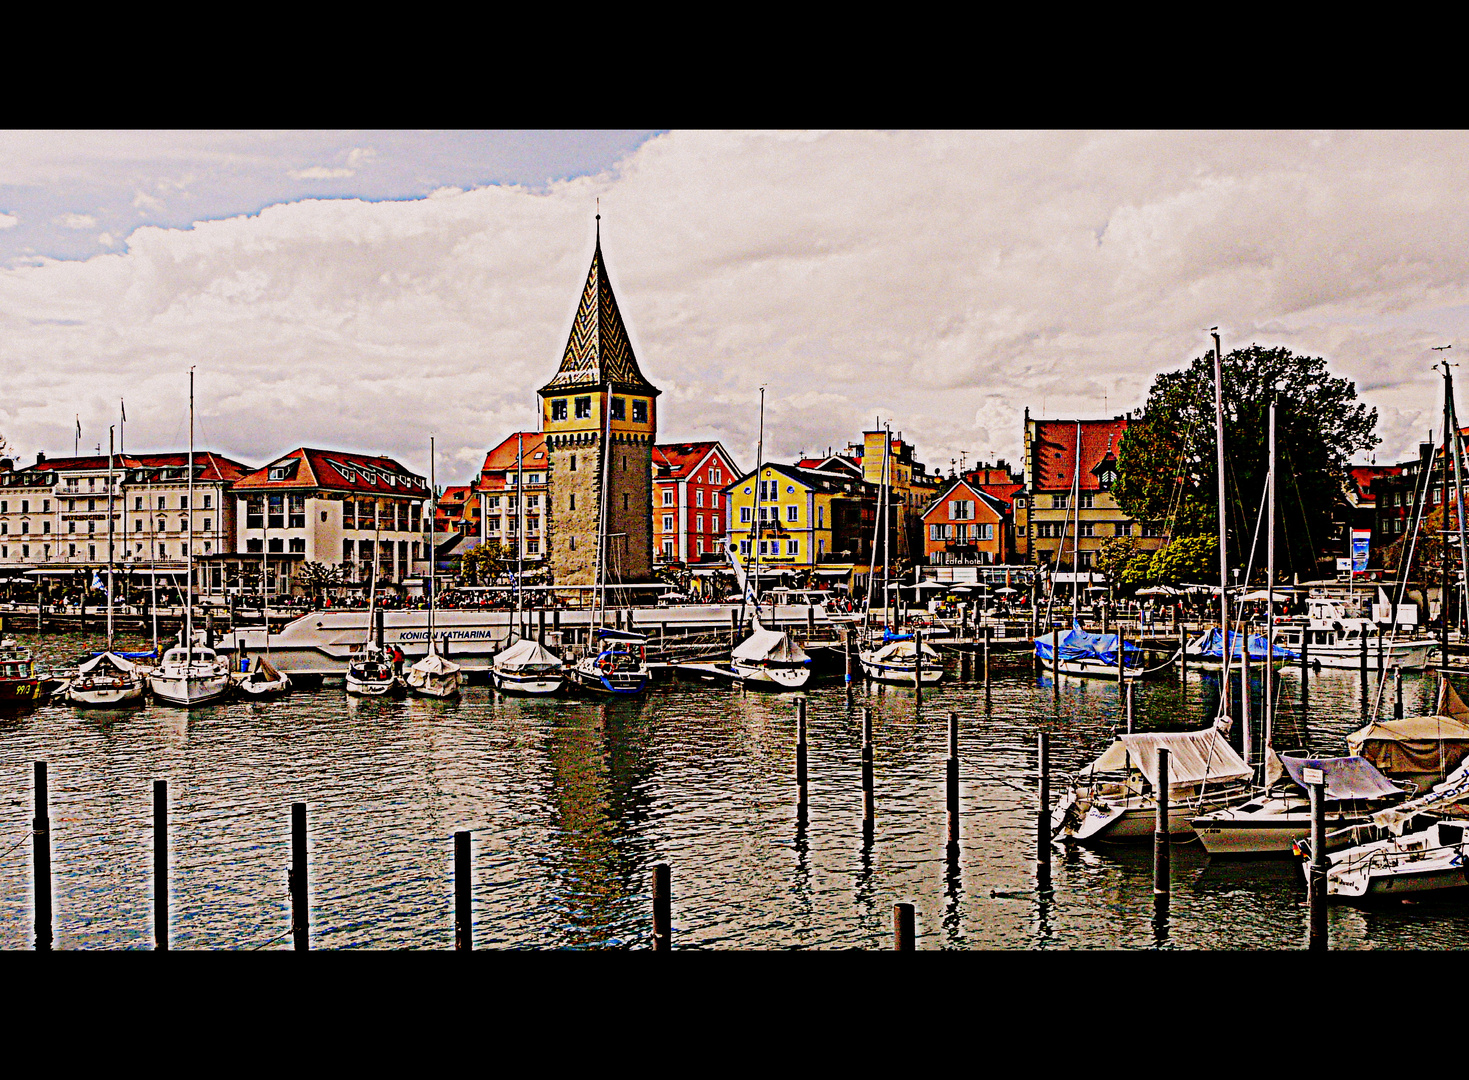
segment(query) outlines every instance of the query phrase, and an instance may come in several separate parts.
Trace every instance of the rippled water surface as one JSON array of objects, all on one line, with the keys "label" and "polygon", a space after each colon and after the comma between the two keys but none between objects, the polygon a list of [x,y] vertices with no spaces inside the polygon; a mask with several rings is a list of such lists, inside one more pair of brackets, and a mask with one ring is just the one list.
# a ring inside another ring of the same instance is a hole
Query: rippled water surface
[{"label": "rippled water surface", "polygon": [[[995,662],[990,694],[953,658],[946,683],[925,693],[921,708],[910,689],[845,692],[840,682],[819,683],[810,693],[810,810],[799,823],[794,778],[795,700],[691,682],[660,684],[642,700],[612,702],[505,698],[471,685],[460,702],[355,702],[338,688],[302,692],[275,704],[234,703],[187,712],[153,705],[114,714],[51,705],[0,723],[0,851],[28,836],[34,760],[49,761],[56,947],[76,949],[152,947],[152,781],[170,781],[174,948],[288,948],[289,803],[308,802],[314,948],[452,948],[452,833],[472,829],[476,947],[648,947],[653,864],[671,863],[675,945],[712,948],[890,948],[894,902],[916,904],[920,948],[1300,948],[1305,942],[1305,891],[1293,862],[1213,862],[1196,843],[1173,848],[1174,897],[1166,922],[1154,920],[1149,848],[1056,856],[1053,896],[1034,894],[1035,731],[1052,730],[1053,783],[1100,752],[1120,723],[1115,685],[1064,681],[1059,703],[1027,658]],[[1469,931],[1469,901],[1455,899],[1373,909],[1333,908],[1329,917],[1333,948],[1456,947]],[[1312,676],[1308,724],[1301,725],[1297,675],[1282,678],[1281,747],[1306,739],[1321,753],[1344,752],[1344,735],[1362,724],[1362,687],[1354,671]],[[1191,674],[1138,687],[1139,730],[1196,728],[1215,707],[1218,679]],[[0,945],[28,949],[33,944],[30,841],[0,857]],[[947,714],[961,714],[962,838],[957,863],[947,860],[944,779]],[[877,824],[869,844],[861,828],[861,706],[874,709]],[[36,652],[59,665],[101,639],[75,635],[43,637]],[[1412,675],[1405,686],[1409,713],[1428,706],[1428,681]]]}]

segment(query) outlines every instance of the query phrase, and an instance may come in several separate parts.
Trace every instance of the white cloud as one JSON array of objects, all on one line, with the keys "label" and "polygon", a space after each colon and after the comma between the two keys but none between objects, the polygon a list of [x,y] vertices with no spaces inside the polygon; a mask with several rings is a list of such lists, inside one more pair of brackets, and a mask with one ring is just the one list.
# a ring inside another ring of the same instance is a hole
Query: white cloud
[{"label": "white cloud", "polygon": [[103,232],[98,235],[97,240],[99,244],[105,247],[110,247],[115,244],[115,240],[109,232]]},{"label": "white cloud", "polygon": [[[29,405],[0,406],[0,429],[12,443],[63,448],[77,401],[86,427],[102,424],[125,387],[131,447],[180,445],[186,368],[196,364],[205,442],[257,463],[301,443],[390,451],[424,469],[429,429],[439,432],[440,462],[474,463],[514,425],[535,426],[535,393],[559,362],[591,253],[594,198],[601,196],[604,253],[644,373],[663,389],[660,429],[666,439],[718,437],[747,465],[753,458],[758,386],[768,385],[766,455],[844,444],[880,416],[905,432],[932,468],[960,454],[1019,457],[1022,414],[1101,415],[1139,406],[1154,373],[1182,365],[1207,347],[1203,326],[1222,325],[1227,348],[1257,340],[1323,355],[1382,412],[1380,461],[1410,452],[1439,409],[1428,347],[1469,328],[1469,223],[1460,215],[1469,183],[1452,165],[1469,149],[1469,136],[1455,133],[800,133],[794,135],[690,132],[650,140],[611,173],[527,189],[497,186],[403,201],[303,200],[187,229],[141,228],[106,255],[0,270],[0,363],[31,391]],[[358,147],[319,169],[363,167],[374,155]]]},{"label": "white cloud", "polygon": [[0,229],[8,229],[16,226],[19,222],[19,217],[13,214],[0,212]]},{"label": "white cloud", "polygon": [[289,176],[298,180],[318,180],[350,177],[355,175],[355,169],[347,168],[331,168],[320,166],[313,166],[304,169],[287,171]]},{"label": "white cloud", "polygon": [[89,215],[69,212],[53,218],[54,223],[70,229],[77,230],[89,229],[95,227],[97,223],[95,218]]}]

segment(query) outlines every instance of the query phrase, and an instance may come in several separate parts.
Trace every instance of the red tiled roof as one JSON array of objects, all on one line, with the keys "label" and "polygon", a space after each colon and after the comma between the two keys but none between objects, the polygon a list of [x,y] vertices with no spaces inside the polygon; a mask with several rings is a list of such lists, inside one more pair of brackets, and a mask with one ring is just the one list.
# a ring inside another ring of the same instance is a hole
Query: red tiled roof
[{"label": "red tiled roof", "polygon": [[[655,445],[652,454],[652,462],[656,470],[655,479],[661,481],[684,479],[700,465],[711,451],[717,451],[723,465],[733,472],[739,471],[719,441]],[[669,471],[665,474],[661,469],[666,466]]]},{"label": "red tiled roof", "polygon": [[1373,480],[1378,477],[1401,475],[1403,471],[1401,466],[1354,465],[1349,467],[1348,473],[1359,500],[1375,502],[1375,496],[1371,493],[1370,486]]},{"label": "red tiled roof", "polygon": [[921,516],[925,522],[932,516],[941,516],[946,520],[948,512],[947,504],[956,492],[962,490],[974,496],[974,501],[984,505],[999,518],[1003,519],[1008,508],[1008,502],[990,494],[981,486],[971,484],[964,479],[954,478],[934,499]]},{"label": "red tiled roof", "polygon": [[[211,451],[197,449],[194,453],[195,466],[203,466],[199,479],[235,481],[249,474],[251,467]],[[155,454],[118,454],[113,456],[113,466],[115,470],[146,468],[187,468],[189,457],[187,452]],[[36,469],[60,471],[80,471],[107,470],[109,458],[105,455],[67,458],[49,458],[37,464],[16,467],[15,472],[31,471]]]},{"label": "red tiled roof", "polygon": [[[425,479],[410,472],[392,458],[306,448],[298,448],[250,474],[236,485],[237,490],[315,488],[376,494],[427,497],[429,493]],[[271,467],[289,463],[293,458],[299,463],[290,479],[272,481],[268,478]]]},{"label": "red tiled roof", "polygon": [[[1032,486],[1035,491],[1063,491],[1071,489],[1076,461],[1076,440],[1078,420],[1040,420],[1035,422],[1035,432],[1031,455],[1034,472]],[[1114,454],[1129,423],[1124,417],[1105,420],[1081,420],[1080,491],[1101,491],[1099,479],[1093,471],[1109,452]]]},{"label": "red tiled roof", "polygon": [[438,501],[440,505],[451,502],[463,502],[469,499],[471,491],[470,485],[446,487],[440,496]]},{"label": "red tiled roof", "polygon": [[549,458],[545,450],[545,434],[540,432],[511,433],[501,444],[488,451],[481,473],[511,470],[515,469],[518,445],[523,447],[521,467],[526,470],[530,469],[543,470],[549,469]]}]

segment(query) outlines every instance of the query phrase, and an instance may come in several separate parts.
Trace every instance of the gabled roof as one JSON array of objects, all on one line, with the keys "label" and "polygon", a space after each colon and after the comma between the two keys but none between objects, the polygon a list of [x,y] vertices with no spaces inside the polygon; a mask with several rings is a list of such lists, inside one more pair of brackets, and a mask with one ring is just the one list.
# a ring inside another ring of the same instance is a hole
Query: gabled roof
[{"label": "gabled roof", "polygon": [[796,463],[797,467],[815,469],[827,471],[847,471],[860,478],[863,474],[860,456],[855,459],[840,455],[831,455],[826,457],[814,458],[805,458]]},{"label": "gabled roof", "polygon": [[439,497],[438,502],[441,507],[446,503],[463,503],[470,497],[471,487],[467,485],[446,487]]},{"label": "gabled roof", "polygon": [[487,453],[478,481],[471,486],[478,491],[502,491],[506,486],[506,476],[516,470],[518,453],[520,456],[520,468],[522,472],[534,471],[548,474],[543,478],[548,484],[551,465],[544,433],[538,432],[513,433]]},{"label": "gabled roof", "polygon": [[[712,453],[717,452],[721,460],[733,472],[739,471],[731,456],[718,441],[697,442],[655,445],[652,454],[652,462],[655,468],[654,481],[681,480],[696,472]],[[668,472],[662,471],[665,466]]]},{"label": "gabled roof", "polygon": [[1032,489],[1036,491],[1064,491],[1071,490],[1075,468],[1078,422],[1081,430],[1080,491],[1095,492],[1103,489],[1094,470],[1109,452],[1114,454],[1128,425],[1125,416],[1103,420],[1034,420],[1034,440],[1031,447]]},{"label": "gabled roof", "polygon": [[[211,451],[195,449],[194,464],[199,471],[196,479],[234,482],[248,474],[252,467]],[[189,456],[186,452],[151,454],[117,454],[113,456],[113,469],[119,473],[125,470],[167,468],[187,469]],[[53,471],[70,472],[105,471],[108,467],[108,456],[90,456],[47,459],[34,465],[16,468],[15,472]]]},{"label": "gabled roof", "polygon": [[[430,496],[425,478],[412,473],[391,458],[302,447],[284,455],[241,480],[235,490],[322,489],[373,494],[425,498]],[[286,467],[284,479],[270,480],[270,471]]]},{"label": "gabled roof", "polygon": [[1009,503],[960,478],[953,478],[935,497],[929,506],[922,514],[922,519],[926,522],[931,515],[937,515],[941,511],[947,516],[947,503],[959,493],[968,494],[975,501],[985,506],[999,518],[1003,519],[1010,511]]},{"label": "gabled roof", "polygon": [[773,469],[782,475],[815,490],[830,492],[848,492],[856,497],[877,497],[878,485],[865,482],[858,476],[824,470],[815,470],[774,462],[765,462],[758,469],[744,474],[722,489],[727,492],[731,492],[740,485],[753,482],[758,472],[762,473],[766,469]]},{"label": "gabled roof", "polygon": [[640,371],[606,272],[598,228],[597,243],[583,292],[558,372],[540,393],[568,391],[575,388],[594,388],[611,383],[619,390],[656,397],[660,392],[645,379]]},{"label": "gabled roof", "polygon": [[1375,496],[1371,490],[1372,481],[1379,477],[1401,475],[1404,471],[1401,466],[1391,465],[1353,465],[1348,468],[1349,484],[1359,503],[1375,503]]}]

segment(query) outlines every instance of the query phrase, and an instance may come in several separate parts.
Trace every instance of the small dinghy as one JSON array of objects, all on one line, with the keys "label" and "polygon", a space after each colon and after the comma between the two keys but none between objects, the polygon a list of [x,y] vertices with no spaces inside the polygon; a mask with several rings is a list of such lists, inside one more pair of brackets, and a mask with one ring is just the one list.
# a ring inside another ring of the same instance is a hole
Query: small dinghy
[{"label": "small dinghy", "polygon": [[81,665],[65,691],[67,702],[80,707],[119,707],[144,703],[147,693],[147,681],[137,666],[129,660],[113,652],[107,651],[95,656]]},{"label": "small dinghy", "polygon": [[[763,628],[757,620],[754,632],[732,650],[730,666],[743,685],[756,689],[795,690],[804,687],[811,677],[811,657],[784,632]],[[934,666],[941,671],[940,662],[936,661]]]},{"label": "small dinghy", "polygon": [[492,663],[491,678],[496,689],[505,692],[535,695],[548,695],[558,693],[565,683],[564,664],[560,658],[530,638],[517,642],[495,656]]},{"label": "small dinghy", "polygon": [[250,672],[237,683],[237,689],[245,698],[259,700],[281,696],[289,692],[291,685],[289,676],[275,669],[265,657],[257,656],[252,665]]},{"label": "small dinghy", "polygon": [[459,695],[461,672],[461,667],[431,649],[429,653],[410,667],[406,675],[406,684],[411,693],[417,696],[445,699]]}]

